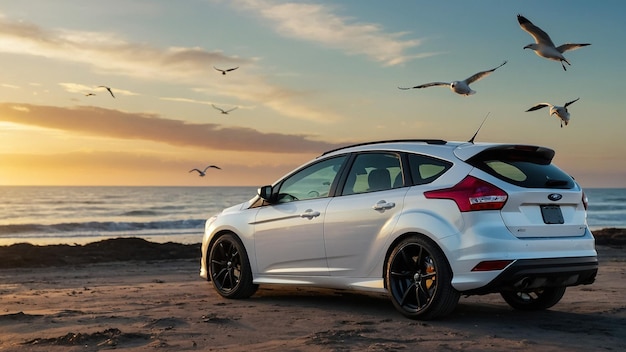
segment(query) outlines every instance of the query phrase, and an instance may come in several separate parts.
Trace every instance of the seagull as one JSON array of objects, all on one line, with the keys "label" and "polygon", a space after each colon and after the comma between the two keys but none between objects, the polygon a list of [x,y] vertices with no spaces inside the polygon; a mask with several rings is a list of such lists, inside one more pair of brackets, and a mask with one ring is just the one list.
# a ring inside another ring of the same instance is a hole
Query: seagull
[{"label": "seagull", "polygon": [[420,85],[412,87],[397,87],[400,89],[405,90],[417,88],[425,88],[435,86],[449,86],[452,91],[456,93],[464,96],[468,96],[477,93],[469,87],[469,84],[479,80],[493,72],[500,67],[506,64],[508,61],[504,61],[502,64],[490,70],[479,72],[466,79],[462,81],[454,81],[450,83],[446,82],[433,82]]},{"label": "seagull", "polygon": [[565,71],[567,70],[564,64],[564,62],[571,66],[571,64],[562,54],[567,51],[574,50],[585,46],[592,45],[589,43],[578,44],[572,43],[567,43],[556,47],[548,34],[528,20],[528,19],[518,13],[517,18],[521,28],[528,33],[534,38],[535,43],[529,44],[524,47],[524,49],[531,49],[539,56],[555,61],[559,61]]},{"label": "seagull", "polygon": [[193,169],[188,172],[190,173],[194,171],[196,171],[198,172],[200,177],[202,177],[206,176],[206,172],[209,168],[213,168],[221,170],[221,168],[215,165],[208,165],[204,170],[200,170],[196,168]]},{"label": "seagull", "polygon": [[236,67],[227,69],[221,69],[217,68],[214,66],[213,66],[215,70],[219,71],[223,74],[221,75],[226,75],[226,73],[237,69],[240,67]]},{"label": "seagull", "polygon": [[89,92],[91,93],[87,93],[83,94],[87,97],[90,96],[94,96],[97,94],[93,93]]},{"label": "seagull", "polygon": [[231,108],[233,109],[225,110],[224,110],[212,104],[212,107],[220,111],[221,111],[222,114],[227,114],[232,111],[236,109],[237,109],[237,107]]},{"label": "seagull", "polygon": [[110,87],[104,86],[100,86],[98,87],[105,88],[107,91],[108,89],[108,91],[113,98],[115,98],[115,97]]},{"label": "seagull", "polygon": [[547,103],[539,103],[525,111],[527,112],[534,111],[546,107],[550,107],[549,114],[554,115],[561,119],[561,129],[564,122],[567,127],[570,119],[570,115],[567,109],[567,107],[580,99],[580,98],[575,99],[575,100],[568,102],[563,106],[557,106]]}]

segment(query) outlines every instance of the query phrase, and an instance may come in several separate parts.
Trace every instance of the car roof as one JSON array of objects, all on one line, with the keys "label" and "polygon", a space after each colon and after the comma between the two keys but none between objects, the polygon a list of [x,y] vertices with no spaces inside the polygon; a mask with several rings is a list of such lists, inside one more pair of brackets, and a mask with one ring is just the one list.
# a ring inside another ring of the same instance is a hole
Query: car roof
[{"label": "car roof", "polygon": [[519,149],[541,151],[555,153],[549,148],[532,145],[503,143],[493,143],[483,142],[477,143],[454,141],[447,141],[439,139],[397,139],[395,140],[387,140],[373,141],[354,144],[327,151],[320,156],[336,155],[354,152],[371,151],[392,151],[413,152],[426,154],[443,157],[450,157],[453,155],[457,158],[464,161],[486,150],[493,149]]},{"label": "car roof", "polygon": [[345,146],[324,152],[322,156],[333,154],[341,154],[349,152],[373,150],[396,150],[413,151],[416,146],[427,146],[425,145],[447,146],[447,150],[455,143],[439,139],[396,139],[394,140],[384,140],[364,142]]}]

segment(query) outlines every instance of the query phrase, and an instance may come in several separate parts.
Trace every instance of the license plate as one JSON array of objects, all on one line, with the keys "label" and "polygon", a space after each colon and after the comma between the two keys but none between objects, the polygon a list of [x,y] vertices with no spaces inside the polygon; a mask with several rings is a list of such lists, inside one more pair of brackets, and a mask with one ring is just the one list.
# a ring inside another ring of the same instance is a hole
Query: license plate
[{"label": "license plate", "polygon": [[540,206],[543,219],[545,224],[563,224],[564,220],[560,206],[556,205],[542,205]]}]

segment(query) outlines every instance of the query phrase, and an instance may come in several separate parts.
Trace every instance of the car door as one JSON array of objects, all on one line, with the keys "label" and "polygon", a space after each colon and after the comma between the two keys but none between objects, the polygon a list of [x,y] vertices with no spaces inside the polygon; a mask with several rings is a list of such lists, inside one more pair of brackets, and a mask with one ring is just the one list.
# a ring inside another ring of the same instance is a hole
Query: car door
[{"label": "car door", "polygon": [[365,277],[383,274],[379,270],[385,252],[383,248],[397,221],[397,214],[402,211],[404,199],[409,187],[404,187],[403,175],[400,155],[395,153],[364,153],[356,156],[347,176],[340,196],[334,197],[328,205],[324,227],[326,252],[330,275],[335,276]]},{"label": "car door", "polygon": [[338,173],[346,159],[345,155],[318,162],[303,168],[278,183],[272,193],[276,193],[276,201],[260,208],[255,219],[255,248],[258,268],[260,273],[264,275],[284,275],[313,276],[328,275],[328,270],[324,240],[324,224],[330,192]]}]

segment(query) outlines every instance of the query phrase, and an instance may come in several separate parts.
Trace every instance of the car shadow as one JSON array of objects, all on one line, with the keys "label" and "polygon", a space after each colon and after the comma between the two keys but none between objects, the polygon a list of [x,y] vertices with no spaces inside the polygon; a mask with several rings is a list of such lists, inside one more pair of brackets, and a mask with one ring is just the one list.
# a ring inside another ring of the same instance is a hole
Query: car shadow
[{"label": "car shadow", "polygon": [[456,331],[463,334],[473,333],[490,336],[495,339],[530,340],[537,344],[554,344],[556,339],[560,339],[567,346],[576,346],[576,339],[582,338],[586,339],[586,343],[595,342],[597,346],[626,346],[626,307],[603,311],[584,313],[566,310],[574,308],[575,302],[563,302],[548,310],[528,312],[516,310],[510,307],[496,294],[481,296],[462,297],[453,313],[443,318],[429,321],[410,320],[397,312],[386,294],[357,292],[341,290],[308,288],[279,287],[262,288],[250,299],[254,304],[297,309],[304,315],[307,309],[331,312],[338,317],[349,317],[353,320],[384,322],[407,322],[403,326],[413,326],[418,325]]}]

